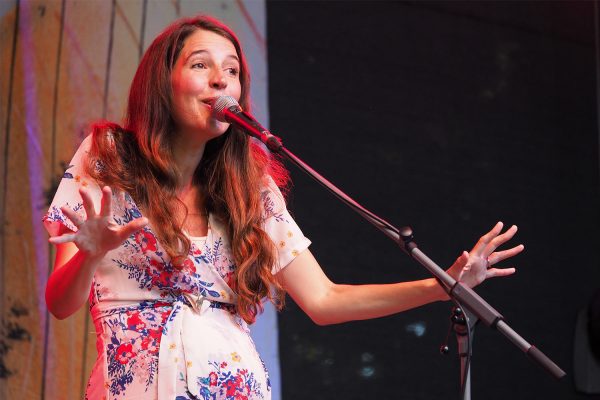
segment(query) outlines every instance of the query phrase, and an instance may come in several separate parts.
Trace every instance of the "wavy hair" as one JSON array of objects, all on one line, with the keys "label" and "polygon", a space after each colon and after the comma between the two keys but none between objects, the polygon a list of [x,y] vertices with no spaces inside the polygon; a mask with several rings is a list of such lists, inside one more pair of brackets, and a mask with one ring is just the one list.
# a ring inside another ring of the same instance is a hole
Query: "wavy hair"
[{"label": "wavy hair", "polygon": [[[87,172],[101,183],[128,192],[151,219],[159,240],[175,266],[180,266],[189,253],[191,242],[182,230],[185,219],[173,218],[178,215],[187,215],[187,209],[175,194],[179,183],[179,172],[173,160],[173,146],[176,133],[172,112],[171,72],[188,36],[200,28],[224,36],[234,45],[240,62],[241,106],[248,111],[250,105],[249,94],[250,78],[244,54],[236,35],[221,22],[207,15],[178,20],[165,29],[152,43],[144,54],[131,85],[124,127],[108,122],[97,123],[93,128],[93,138]],[[262,303],[266,297],[279,308],[283,307],[284,291],[270,270],[277,261],[276,249],[272,241],[263,229],[264,213],[261,197],[265,175],[271,175],[278,186],[285,188],[288,182],[288,173],[279,161],[250,140],[246,134],[231,126],[224,134],[207,142],[202,159],[194,173],[193,184],[200,189],[207,210],[225,225],[237,269],[230,283],[238,298],[236,306],[238,314],[250,324],[263,309]],[[111,168],[94,168],[98,160]]]}]

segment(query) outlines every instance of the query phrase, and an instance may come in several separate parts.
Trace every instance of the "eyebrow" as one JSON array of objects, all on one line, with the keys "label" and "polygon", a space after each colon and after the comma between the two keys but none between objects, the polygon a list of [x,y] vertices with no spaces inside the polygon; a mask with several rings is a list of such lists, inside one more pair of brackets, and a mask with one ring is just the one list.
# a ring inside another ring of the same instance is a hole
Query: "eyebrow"
[{"label": "eyebrow", "polygon": [[[196,50],[189,54],[190,55],[186,58],[186,62],[187,61],[194,56],[198,54],[211,54],[206,50]],[[226,59],[233,59],[239,63],[240,63],[239,58],[235,55],[231,54],[227,56],[226,55]]]}]

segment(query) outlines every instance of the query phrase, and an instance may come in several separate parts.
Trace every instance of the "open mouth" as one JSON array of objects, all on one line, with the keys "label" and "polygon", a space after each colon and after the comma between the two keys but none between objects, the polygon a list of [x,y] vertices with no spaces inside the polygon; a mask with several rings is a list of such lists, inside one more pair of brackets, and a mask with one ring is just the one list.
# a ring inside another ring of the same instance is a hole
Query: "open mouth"
[{"label": "open mouth", "polygon": [[208,98],[201,100],[204,103],[211,107],[212,107],[214,103],[216,100],[216,98],[212,97],[214,98]]}]

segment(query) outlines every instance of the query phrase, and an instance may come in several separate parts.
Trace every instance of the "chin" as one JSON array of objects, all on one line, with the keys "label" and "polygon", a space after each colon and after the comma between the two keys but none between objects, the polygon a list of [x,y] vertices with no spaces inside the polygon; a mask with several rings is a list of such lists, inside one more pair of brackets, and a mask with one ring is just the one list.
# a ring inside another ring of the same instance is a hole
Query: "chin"
[{"label": "chin", "polygon": [[215,120],[212,120],[208,128],[210,137],[212,138],[217,137],[222,135],[227,131],[231,124]]}]

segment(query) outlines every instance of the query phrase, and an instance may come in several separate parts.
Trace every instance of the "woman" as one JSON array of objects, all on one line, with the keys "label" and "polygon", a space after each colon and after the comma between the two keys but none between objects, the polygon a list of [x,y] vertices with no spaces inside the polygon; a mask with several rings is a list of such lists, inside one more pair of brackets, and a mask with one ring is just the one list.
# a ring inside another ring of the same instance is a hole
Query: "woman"
[{"label": "woman", "polygon": [[[288,182],[285,170],[242,132],[210,117],[213,99],[224,94],[236,98],[246,110],[249,105],[249,78],[244,55],[234,34],[220,22],[204,16],[176,21],[156,38],[145,53],[132,84],[124,128],[110,123],[98,124],[73,157],[44,222],[57,249],[55,268],[47,285],[46,298],[49,310],[60,320],[74,313],[88,298],[96,329],[98,357],[85,394],[87,399],[270,399],[270,387],[267,373],[248,334],[247,324],[254,322],[265,298],[282,307],[284,289],[318,325],[381,317],[448,297],[434,279],[383,285],[336,285],[329,280],[307,248],[310,244],[288,213],[280,189]],[[447,272],[471,287],[490,277],[513,274],[514,269],[497,269],[489,267],[524,250],[522,245],[496,252],[496,248],[513,237],[517,230],[514,226],[503,233],[500,222],[468,252],[464,252]]]}]

